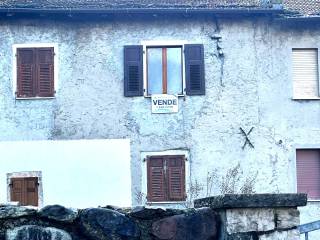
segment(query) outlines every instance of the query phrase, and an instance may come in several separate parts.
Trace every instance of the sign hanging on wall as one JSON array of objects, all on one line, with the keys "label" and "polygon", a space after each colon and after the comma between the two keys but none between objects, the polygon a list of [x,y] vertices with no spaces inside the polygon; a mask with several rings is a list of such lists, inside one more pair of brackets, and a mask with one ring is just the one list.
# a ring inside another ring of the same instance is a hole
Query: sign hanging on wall
[{"label": "sign hanging on wall", "polygon": [[152,95],[151,99],[152,105],[152,113],[163,113],[161,114],[170,113],[177,113],[178,111],[178,97],[173,95],[163,94],[155,94],[157,95]]}]

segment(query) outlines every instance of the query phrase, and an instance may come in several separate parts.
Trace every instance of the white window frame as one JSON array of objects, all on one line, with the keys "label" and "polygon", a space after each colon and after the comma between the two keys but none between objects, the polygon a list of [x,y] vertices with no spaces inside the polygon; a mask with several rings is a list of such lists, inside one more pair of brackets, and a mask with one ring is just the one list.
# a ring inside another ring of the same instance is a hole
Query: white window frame
[{"label": "white window frame", "polygon": [[[54,43],[29,43],[25,44],[13,44],[12,47],[13,56],[12,57],[12,67],[13,65],[12,72],[12,76],[13,81],[12,82],[13,96],[18,100],[26,100],[47,99],[54,99],[56,96],[58,88],[58,82],[59,84],[58,78],[59,60],[58,62],[59,57],[58,44]],[[54,89],[55,95],[52,97],[26,97],[20,98],[22,97],[17,97],[17,90],[18,92],[17,85],[17,80],[18,82],[17,75],[17,49],[19,49],[20,48],[53,48],[54,50]]]},{"label": "white window frame", "polygon": [[[305,45],[292,45],[290,49],[290,62],[289,78],[291,81],[291,95],[292,100],[302,100],[300,101],[307,100],[320,100],[320,51],[320,46],[313,44],[307,44]],[[294,87],[293,76],[294,78],[293,71],[293,50],[295,49],[317,49],[318,55],[318,95],[319,97],[307,97],[303,98],[297,97],[294,95]]]},{"label": "white window frame", "polygon": [[144,97],[151,97],[151,95],[148,95],[147,87],[148,83],[147,72],[147,48],[150,47],[160,47],[181,46],[182,50],[182,94],[178,94],[177,96],[182,97],[186,95],[186,91],[185,70],[185,56],[184,52],[185,47],[184,45],[188,43],[187,41],[183,40],[176,40],[170,41],[163,40],[155,41],[157,40],[153,41],[142,41],[141,44],[143,47],[143,85]]},{"label": "white window frame", "polygon": [[[297,193],[298,191],[297,184],[298,186],[297,171],[297,153],[296,155],[297,150],[316,150],[320,151],[320,145],[316,144],[306,144],[302,145],[298,145],[294,146],[292,156],[294,160],[295,161],[292,161],[294,171],[293,178],[294,180],[292,188],[294,193]],[[307,202],[320,202],[320,199],[307,199]]]},{"label": "white window frame", "polygon": [[[167,151],[151,152],[141,152],[141,171],[142,173],[141,192],[143,196],[147,196],[148,192],[147,183],[147,162],[146,160],[148,156],[161,156],[174,155],[172,156],[180,155],[184,155],[186,159],[185,166],[185,186],[186,196],[188,193],[188,191],[190,187],[190,159],[189,157],[190,155],[188,150],[165,150]],[[146,197],[143,203],[141,204],[150,205],[162,206],[169,205],[169,206],[176,205],[184,205],[187,201],[188,197],[187,195],[187,199],[184,201],[171,201],[157,202],[153,202],[147,201]]]},{"label": "white window frame", "polygon": [[13,178],[23,178],[34,177],[38,178],[38,184],[39,182],[38,191],[38,205],[37,207],[33,206],[36,208],[42,208],[43,206],[43,189],[42,172],[40,171],[21,171],[23,172],[19,172],[7,173],[7,201],[10,202],[11,202],[10,186],[12,177]]}]

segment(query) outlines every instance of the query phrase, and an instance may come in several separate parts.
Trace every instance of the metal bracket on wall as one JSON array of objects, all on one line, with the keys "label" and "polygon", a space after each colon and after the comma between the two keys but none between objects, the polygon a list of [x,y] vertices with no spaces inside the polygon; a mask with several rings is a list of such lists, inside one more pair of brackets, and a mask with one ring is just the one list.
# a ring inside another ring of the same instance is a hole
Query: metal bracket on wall
[{"label": "metal bracket on wall", "polygon": [[250,140],[249,137],[250,134],[254,128],[254,127],[251,128],[247,134],[243,129],[243,128],[240,127],[240,130],[242,134],[243,134],[245,138],[245,142],[243,146],[242,145],[242,149],[244,149],[248,143],[250,147],[253,148],[254,148],[254,146]]}]

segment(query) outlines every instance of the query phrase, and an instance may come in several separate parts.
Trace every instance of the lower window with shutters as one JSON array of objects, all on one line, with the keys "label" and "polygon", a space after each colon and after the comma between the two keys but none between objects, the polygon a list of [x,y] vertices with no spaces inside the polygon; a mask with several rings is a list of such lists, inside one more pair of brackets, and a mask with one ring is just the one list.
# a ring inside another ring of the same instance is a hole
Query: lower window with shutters
[{"label": "lower window with shutters", "polygon": [[17,202],[23,206],[35,206],[37,207],[42,206],[42,181],[41,172],[19,172],[15,173],[7,173],[8,191],[8,202]]},{"label": "lower window with shutters", "polygon": [[161,155],[157,156],[147,156],[147,202],[167,202],[174,201],[172,202],[185,201],[186,199],[186,192],[185,169],[185,155]]},{"label": "lower window with shutters", "polygon": [[320,200],[320,149],[297,149],[296,153],[297,187],[297,193],[308,193],[308,200]]}]

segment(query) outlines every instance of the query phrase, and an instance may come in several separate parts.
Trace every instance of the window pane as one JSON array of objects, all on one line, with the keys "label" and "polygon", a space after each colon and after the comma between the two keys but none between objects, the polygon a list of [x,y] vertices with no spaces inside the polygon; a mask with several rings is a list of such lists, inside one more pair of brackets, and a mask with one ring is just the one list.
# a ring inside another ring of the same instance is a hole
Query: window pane
[{"label": "window pane", "polygon": [[148,48],[147,52],[148,52],[147,58],[148,74],[148,94],[161,94],[162,92],[162,48]]},{"label": "window pane", "polygon": [[168,94],[182,94],[182,57],[181,48],[167,48],[167,67],[168,89]]}]

